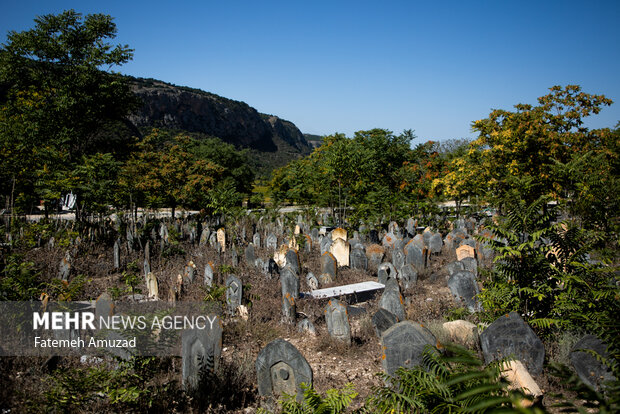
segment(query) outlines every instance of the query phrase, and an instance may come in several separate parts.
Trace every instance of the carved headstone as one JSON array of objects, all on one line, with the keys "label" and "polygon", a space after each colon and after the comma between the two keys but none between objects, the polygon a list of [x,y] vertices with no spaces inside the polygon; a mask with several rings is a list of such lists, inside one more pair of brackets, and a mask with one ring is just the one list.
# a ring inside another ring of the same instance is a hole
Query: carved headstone
[{"label": "carved headstone", "polygon": [[394,325],[385,331],[381,338],[381,342],[383,351],[382,360],[382,365],[385,372],[389,375],[393,375],[399,367],[412,368],[422,364],[422,355],[424,350],[427,345],[435,347],[437,343],[436,339],[429,330],[414,322],[408,321],[403,321]]},{"label": "carved headstone", "polygon": [[477,298],[477,296],[480,292],[475,276],[473,273],[466,271],[459,271],[450,276],[447,283],[451,292],[458,300],[462,301],[469,311],[474,312],[481,310]]},{"label": "carved headstone", "polygon": [[210,262],[206,264],[204,272],[204,282],[203,282],[205,286],[210,287],[212,286],[214,277],[214,269],[213,264],[214,263]]},{"label": "carved headstone", "polygon": [[66,252],[65,256],[61,260],[59,267],[58,278],[64,281],[68,281],[72,266],[71,263],[72,258],[69,252]]},{"label": "carved headstone", "polygon": [[149,272],[146,277],[146,283],[147,287],[148,297],[151,298],[158,300],[159,298],[158,284],[157,280],[155,276],[152,272]]},{"label": "carved headstone", "polygon": [[376,334],[380,338],[385,331],[398,322],[398,318],[392,313],[386,309],[380,308],[372,317],[372,321]]},{"label": "carved headstone", "polygon": [[226,281],[226,294],[227,310],[229,315],[234,315],[237,308],[241,304],[242,296],[242,284],[240,279],[234,275],[230,274]]},{"label": "carved headstone", "polygon": [[120,239],[117,239],[114,244],[113,251],[113,261],[114,269],[119,269],[120,267]]},{"label": "carved headstone", "polygon": [[380,263],[377,270],[378,280],[379,283],[385,284],[389,278],[397,279],[397,272],[394,266],[390,262]]},{"label": "carved headstone", "polygon": [[379,307],[387,310],[396,316],[399,321],[405,320],[405,314],[404,301],[396,283],[396,288],[394,289],[387,288],[387,285],[382,295],[379,302]]},{"label": "carved headstone", "polygon": [[266,240],[266,244],[265,246],[267,249],[276,250],[277,248],[278,241],[277,236],[276,236],[272,233],[271,233],[267,236]]},{"label": "carved headstone", "polygon": [[381,245],[377,244],[372,244],[366,248],[366,254],[369,260],[369,264],[371,264],[375,269],[382,263],[385,253],[385,249]]},{"label": "carved headstone", "polygon": [[217,240],[221,247],[221,251],[224,252],[226,249],[226,236],[224,228],[221,228],[217,230]]},{"label": "carved headstone", "polygon": [[345,229],[341,228],[337,228],[333,230],[331,235],[332,241],[336,241],[339,238],[346,242],[347,238],[347,232]]},{"label": "carved headstone", "polygon": [[338,267],[349,266],[350,251],[350,247],[348,243],[344,239],[340,238],[336,238],[332,243],[330,247],[330,252],[336,259]]},{"label": "carved headstone", "polygon": [[405,247],[406,261],[405,259],[406,264],[412,264],[418,272],[422,272],[425,267],[425,258],[424,254],[422,250],[419,246],[412,242],[411,242]]},{"label": "carved headstone", "polygon": [[586,335],[577,342],[573,347],[569,357],[571,363],[578,375],[584,383],[595,389],[599,389],[603,383],[614,380],[614,376],[607,366],[598,361],[595,356],[582,350],[590,350],[595,352],[603,358],[609,358],[606,345],[599,339],[592,335]]},{"label": "carved headstone", "polygon": [[290,323],[295,322],[296,312],[296,303],[299,296],[300,286],[300,282],[296,272],[289,266],[285,266],[282,270],[280,275],[282,298],[282,315],[283,321]]},{"label": "carved headstone", "polygon": [[258,383],[258,391],[261,396],[280,396],[285,393],[291,395],[296,395],[299,402],[303,399],[303,391],[300,384],[312,385],[313,376],[310,366],[306,360],[296,348],[288,342],[282,339],[277,339],[267,345],[259,353],[256,362],[257,377]]},{"label": "carved headstone", "polygon": [[299,258],[298,252],[296,250],[292,249],[288,249],[285,255],[285,266],[290,266],[293,271],[294,271],[296,275],[299,275],[301,271],[301,264]]},{"label": "carved headstone", "polygon": [[473,247],[466,245],[462,245],[456,249],[457,260],[460,261],[468,257],[475,258],[475,250]]},{"label": "carved headstone", "polygon": [[337,262],[335,257],[331,253],[327,252],[321,256],[321,274],[329,274],[332,278],[333,281],[336,278],[337,268]]},{"label": "carved headstone", "polygon": [[362,248],[356,248],[351,249],[350,258],[350,268],[355,269],[368,270],[368,259],[365,252]]},{"label": "carved headstone", "polygon": [[255,253],[254,244],[247,244],[249,245],[245,248],[244,255],[246,263],[250,266],[254,266],[256,258]]},{"label": "carved headstone", "polygon": [[259,249],[261,246],[261,238],[260,233],[255,233],[253,236],[253,242],[254,246],[258,247]]},{"label": "carved headstone", "polygon": [[203,329],[192,329],[184,330],[182,334],[182,380],[183,386],[187,389],[196,389],[204,375],[216,372],[218,368],[222,349],[222,322],[220,318],[214,315],[209,315]]},{"label": "carved headstone", "polygon": [[463,264],[464,270],[468,271],[474,274],[474,276],[478,276],[478,263],[476,259],[472,257],[467,257],[459,261]]},{"label": "carved headstone", "polygon": [[489,363],[494,360],[506,357],[514,356],[518,360],[522,361],[526,366],[529,372],[535,375],[539,375],[542,371],[545,353],[544,347],[542,341],[538,338],[534,332],[516,312],[511,312],[510,314],[500,317],[485,329],[480,335],[480,340],[485,362]]},{"label": "carved headstone", "polygon": [[351,344],[351,330],[346,305],[335,299],[331,299],[328,303],[324,311],[327,324],[328,331],[331,337],[347,344]]},{"label": "carved headstone", "polygon": [[431,237],[428,244],[429,244],[429,249],[431,254],[436,254],[441,253],[443,245],[441,234],[437,233],[436,233],[431,236]]},{"label": "carved headstone", "polygon": [[415,268],[411,264],[407,264],[402,267],[398,273],[398,279],[402,285],[403,289],[408,289],[417,283],[418,274]]},{"label": "carved headstone", "polygon": [[400,249],[394,249],[392,252],[392,262],[394,266],[397,270],[398,272],[405,265],[405,261],[406,257],[404,252]]}]

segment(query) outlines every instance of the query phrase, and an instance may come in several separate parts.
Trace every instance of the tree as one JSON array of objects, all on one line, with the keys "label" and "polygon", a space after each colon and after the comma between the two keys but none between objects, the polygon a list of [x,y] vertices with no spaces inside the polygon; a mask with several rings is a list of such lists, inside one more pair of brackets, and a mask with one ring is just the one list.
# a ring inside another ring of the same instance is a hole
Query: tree
[{"label": "tree", "polygon": [[[115,37],[116,27],[109,15],[91,14],[84,17],[72,9],[57,15],[47,15],[35,18],[35,28],[21,32],[9,31],[7,41],[0,49],[0,153],[7,159],[1,174],[4,181],[15,187],[10,191],[20,195],[26,204],[32,195],[43,196],[50,202],[58,198],[60,191],[70,190],[57,178],[67,175],[84,156],[110,151],[105,134],[99,133],[102,128],[121,122],[137,102],[128,85],[119,75],[109,72],[113,67],[128,62],[132,57],[132,50],[127,46],[113,46],[106,41]],[[115,145],[112,151],[126,152],[127,146]],[[54,185],[61,185],[52,191],[42,191]],[[9,189],[5,186],[2,191],[5,196],[9,194]]]},{"label": "tree", "polygon": [[559,200],[562,196],[562,185],[554,171],[556,162],[566,163],[576,154],[600,147],[601,143],[595,132],[583,127],[583,118],[596,113],[613,102],[603,95],[593,95],[582,92],[579,86],[569,85],[563,88],[558,86],[550,87],[550,93],[538,99],[539,106],[524,104],[515,105],[515,111],[493,110],[487,118],[473,122],[472,129],[478,132],[478,138],[470,144],[467,154],[451,163],[451,173],[434,184],[437,189],[443,187],[448,195],[459,196],[469,195],[474,188],[481,188],[488,201],[501,205],[515,195],[531,203],[546,194]]}]

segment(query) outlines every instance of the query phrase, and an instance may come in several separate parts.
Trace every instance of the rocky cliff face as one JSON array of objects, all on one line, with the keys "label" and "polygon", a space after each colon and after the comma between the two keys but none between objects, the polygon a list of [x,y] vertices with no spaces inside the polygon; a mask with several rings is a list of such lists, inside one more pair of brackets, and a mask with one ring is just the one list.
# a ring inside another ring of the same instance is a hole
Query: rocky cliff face
[{"label": "rocky cliff face", "polygon": [[137,127],[156,127],[198,132],[217,137],[236,146],[251,148],[266,152],[278,151],[278,142],[283,141],[303,154],[310,152],[311,147],[297,127],[292,123],[274,116],[261,114],[245,103],[228,99],[200,90],[175,86],[159,81],[147,79],[132,79],[133,91],[143,100],[143,106],[129,118]]}]

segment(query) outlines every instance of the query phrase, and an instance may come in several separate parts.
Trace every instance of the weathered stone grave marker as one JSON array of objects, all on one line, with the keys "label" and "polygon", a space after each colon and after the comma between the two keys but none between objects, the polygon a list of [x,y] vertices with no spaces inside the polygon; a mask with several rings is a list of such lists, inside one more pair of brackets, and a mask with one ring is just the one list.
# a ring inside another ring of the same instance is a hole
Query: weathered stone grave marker
[{"label": "weathered stone grave marker", "polygon": [[430,331],[419,324],[411,321],[403,321],[394,325],[388,329],[382,334],[381,341],[383,351],[382,360],[382,365],[385,372],[389,375],[393,375],[399,367],[410,368],[421,365],[424,348],[428,345],[435,347],[437,343],[436,339]]},{"label": "weathered stone grave marker", "polygon": [[328,331],[331,337],[347,344],[351,344],[351,330],[346,306],[336,299],[331,299],[328,303],[324,311],[327,324]]},{"label": "weathered stone grave marker", "polygon": [[222,322],[220,318],[214,315],[209,315],[203,329],[188,329],[183,331],[182,336],[182,380],[183,386],[187,389],[196,389],[198,386],[203,375],[216,372],[218,368],[222,349]]},{"label": "weathered stone grave marker", "polygon": [[535,375],[539,375],[542,371],[545,353],[543,344],[534,332],[516,312],[511,312],[510,314],[500,317],[485,329],[480,335],[480,340],[485,362],[489,363],[494,360],[501,358],[513,356],[525,364],[529,372]]},{"label": "weathered stone grave marker", "polygon": [[258,385],[258,391],[261,396],[280,396],[285,393],[291,395],[296,395],[299,402],[303,399],[303,391],[300,384],[312,385],[313,375],[309,364],[300,352],[290,343],[282,339],[276,339],[264,347],[259,353],[256,361],[256,365]]},{"label": "weathered stone grave marker", "polygon": [[242,285],[241,280],[237,277],[232,274],[227,277],[226,283],[226,294],[227,310],[229,315],[234,315],[237,308],[241,305],[242,295]]}]

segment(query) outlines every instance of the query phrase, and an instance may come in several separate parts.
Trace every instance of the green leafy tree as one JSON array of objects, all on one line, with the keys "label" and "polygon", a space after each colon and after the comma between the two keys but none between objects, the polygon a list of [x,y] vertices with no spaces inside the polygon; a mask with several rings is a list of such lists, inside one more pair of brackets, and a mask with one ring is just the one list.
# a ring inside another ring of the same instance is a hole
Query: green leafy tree
[{"label": "green leafy tree", "polygon": [[582,92],[579,86],[569,85],[563,88],[556,85],[550,89],[550,93],[538,99],[538,105],[521,104],[515,105],[515,111],[498,109],[491,112],[488,118],[473,122],[472,129],[480,135],[472,142],[466,156],[453,160],[451,170],[446,176],[435,183],[435,187],[454,197],[463,197],[469,195],[477,188],[482,189],[487,200],[501,206],[507,204],[508,195],[518,193],[520,197],[531,203],[543,194],[559,199],[563,196],[562,183],[554,172],[556,162],[566,163],[576,154],[599,148],[604,144],[598,137],[597,132],[589,130],[583,126],[583,118],[593,114],[598,114],[603,107],[611,105],[612,101],[603,95],[593,95]]},{"label": "green leafy tree", "polygon": [[[10,195],[26,204],[41,197],[50,203],[58,198],[61,191],[70,190],[71,183],[63,181],[61,177],[69,173],[84,155],[91,155],[109,147],[108,136],[100,134],[101,129],[113,122],[121,122],[137,102],[125,81],[120,76],[107,71],[132,59],[132,50],[125,46],[114,46],[107,42],[116,36],[116,26],[109,15],[91,14],[85,17],[71,9],[57,15],[47,15],[35,18],[35,28],[21,32],[10,31],[0,50],[0,152],[6,160],[0,171],[3,181],[10,183],[1,189],[5,197]],[[114,144],[112,150],[123,152],[128,147]]]}]

